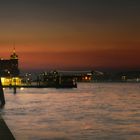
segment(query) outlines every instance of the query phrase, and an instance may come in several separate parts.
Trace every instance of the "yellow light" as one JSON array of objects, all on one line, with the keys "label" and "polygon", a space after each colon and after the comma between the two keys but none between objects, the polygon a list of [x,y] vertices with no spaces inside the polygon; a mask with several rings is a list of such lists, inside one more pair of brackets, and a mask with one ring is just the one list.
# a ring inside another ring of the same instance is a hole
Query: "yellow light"
[{"label": "yellow light", "polygon": [[85,76],[85,80],[88,80],[88,78],[89,77]]},{"label": "yellow light", "polygon": [[17,77],[9,78],[11,77],[1,77],[1,79],[2,85],[6,86],[15,85],[21,85],[22,83],[21,82],[21,78]]},{"label": "yellow light", "polygon": [[2,85],[4,83],[5,79],[6,78],[1,77],[1,79]]}]

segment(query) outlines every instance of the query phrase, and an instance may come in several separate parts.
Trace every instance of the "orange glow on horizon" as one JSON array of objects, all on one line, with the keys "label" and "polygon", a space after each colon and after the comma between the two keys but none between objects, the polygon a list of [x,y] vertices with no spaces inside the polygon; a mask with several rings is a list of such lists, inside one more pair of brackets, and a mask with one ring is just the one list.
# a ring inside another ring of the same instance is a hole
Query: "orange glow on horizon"
[{"label": "orange glow on horizon", "polygon": [[[140,60],[139,56],[140,48],[138,47],[140,44],[139,42],[119,42],[121,43],[113,42],[89,42],[85,48],[87,41],[83,40],[80,41],[82,42],[72,43],[67,45],[66,42],[56,42],[38,43],[29,43],[21,44],[17,43],[16,46],[16,52],[19,56],[19,64],[21,69],[53,69],[59,69],[68,68],[66,69],[79,68],[95,69],[102,68],[111,68],[115,69],[124,68],[139,68],[139,63],[138,63]],[[13,50],[13,46],[9,43],[8,45],[4,44],[1,50],[0,54],[1,58],[3,58],[8,59]],[[107,47],[102,47],[102,46],[106,46]]]}]

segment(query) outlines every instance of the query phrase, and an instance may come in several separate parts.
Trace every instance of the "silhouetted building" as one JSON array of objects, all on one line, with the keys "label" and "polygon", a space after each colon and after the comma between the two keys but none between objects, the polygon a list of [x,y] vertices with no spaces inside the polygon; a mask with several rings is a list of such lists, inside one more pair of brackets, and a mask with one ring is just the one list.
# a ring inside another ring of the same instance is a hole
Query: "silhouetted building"
[{"label": "silhouetted building", "polygon": [[67,72],[63,73],[65,72],[59,71],[51,71],[49,72],[44,72],[44,73],[39,75],[37,78],[38,85],[45,85],[49,87],[64,88],[76,88],[77,86],[76,78],[72,75]]},{"label": "silhouetted building", "polygon": [[15,51],[15,50],[14,48],[12,55],[11,53],[10,59],[2,59],[1,57],[0,62],[0,76],[3,77],[10,77],[8,76],[13,77],[19,76],[20,71],[19,73],[18,62],[18,56]]}]

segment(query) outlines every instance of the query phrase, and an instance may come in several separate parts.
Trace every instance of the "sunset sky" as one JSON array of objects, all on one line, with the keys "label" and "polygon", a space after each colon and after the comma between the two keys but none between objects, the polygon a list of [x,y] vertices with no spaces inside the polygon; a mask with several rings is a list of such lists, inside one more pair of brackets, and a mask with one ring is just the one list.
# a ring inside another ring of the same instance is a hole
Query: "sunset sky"
[{"label": "sunset sky", "polygon": [[15,44],[16,51],[19,57],[20,70],[45,70],[52,69],[75,70],[140,70],[140,2],[137,0],[0,0],[0,57],[7,59],[11,53]]}]

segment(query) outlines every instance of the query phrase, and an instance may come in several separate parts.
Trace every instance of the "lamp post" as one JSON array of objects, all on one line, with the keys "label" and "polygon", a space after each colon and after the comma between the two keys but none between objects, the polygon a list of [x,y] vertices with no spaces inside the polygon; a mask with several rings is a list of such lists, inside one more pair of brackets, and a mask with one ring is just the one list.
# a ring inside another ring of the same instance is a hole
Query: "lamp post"
[{"label": "lamp post", "polygon": [[8,71],[9,81],[9,85],[10,89],[12,85],[12,78],[11,73],[12,72]]}]

